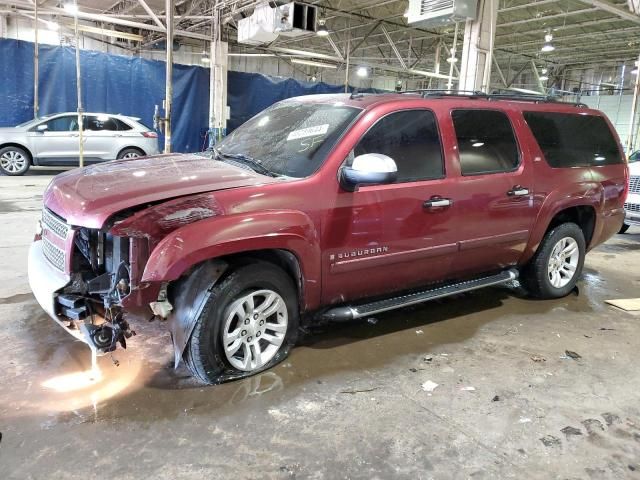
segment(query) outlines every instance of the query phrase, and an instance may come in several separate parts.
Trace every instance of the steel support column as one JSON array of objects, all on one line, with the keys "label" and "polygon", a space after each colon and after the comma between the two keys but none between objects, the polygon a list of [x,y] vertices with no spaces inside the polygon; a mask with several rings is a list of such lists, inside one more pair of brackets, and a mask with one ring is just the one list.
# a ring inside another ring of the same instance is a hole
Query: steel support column
[{"label": "steel support column", "polygon": [[[640,95],[640,71],[635,78],[634,90],[631,110],[629,134],[628,135],[626,147],[626,154],[629,155],[632,153],[637,139],[634,138],[634,131],[635,119],[637,111],[638,105],[638,99]],[[640,54],[637,61],[636,68],[640,69]]]},{"label": "steel support column", "polygon": [[[75,50],[76,74],[77,98],[77,113],[78,129],[79,151],[79,166],[84,167],[84,133],[83,112],[82,99],[81,76],[80,53],[80,40],[78,24],[78,17],[76,13],[74,16]],[[77,0],[74,0],[75,10],[77,13]]]},{"label": "steel support column", "polygon": [[39,23],[38,0],[34,0],[34,106],[34,118],[39,118],[39,27]]},{"label": "steel support column", "polygon": [[172,147],[171,136],[172,128],[171,117],[173,90],[173,52],[174,30],[174,0],[166,0],[166,72],[165,95],[165,110],[164,133],[164,153],[170,153]]},{"label": "steel support column", "polygon": [[210,94],[209,99],[210,103],[209,112],[209,142],[208,144],[210,149],[226,135],[227,109],[227,82],[228,60],[228,43],[220,40],[220,18],[218,8],[214,8],[214,16],[212,24],[212,40],[210,46]]},{"label": "steel support column", "polygon": [[462,57],[460,69],[459,89],[470,91],[489,91],[490,81],[498,7],[498,0],[480,0],[478,6],[478,14],[476,20],[465,22],[465,28]]}]

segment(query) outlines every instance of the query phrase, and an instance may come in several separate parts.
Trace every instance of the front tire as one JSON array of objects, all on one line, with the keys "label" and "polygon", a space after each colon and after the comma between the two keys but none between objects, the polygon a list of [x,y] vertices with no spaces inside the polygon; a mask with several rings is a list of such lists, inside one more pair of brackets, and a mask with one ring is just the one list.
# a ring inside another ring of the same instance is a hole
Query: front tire
[{"label": "front tire", "polygon": [[30,156],[24,149],[13,146],[8,146],[0,149],[0,172],[5,175],[10,176],[17,176],[24,175],[29,170],[31,161],[30,160]]},{"label": "front tire", "polygon": [[521,277],[522,283],[532,296],[543,299],[550,299],[563,297],[569,294],[574,288],[583,268],[586,248],[586,244],[583,233],[579,226],[574,223],[565,223],[555,227],[546,234],[533,258],[524,270]]},{"label": "front tire", "polygon": [[214,287],[198,319],[184,353],[185,363],[195,377],[206,384],[217,384],[230,380],[250,376],[270,368],[286,358],[296,339],[298,323],[298,305],[296,289],[290,277],[281,268],[266,262],[255,262],[238,267]]}]

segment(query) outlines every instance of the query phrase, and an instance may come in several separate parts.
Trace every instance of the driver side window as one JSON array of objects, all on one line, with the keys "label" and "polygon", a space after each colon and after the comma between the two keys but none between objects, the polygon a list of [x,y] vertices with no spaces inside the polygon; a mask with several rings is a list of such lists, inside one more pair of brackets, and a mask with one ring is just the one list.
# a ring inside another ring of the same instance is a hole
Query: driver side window
[{"label": "driver side window", "polygon": [[370,153],[384,154],[393,159],[397,166],[398,172],[397,183],[444,178],[443,154],[436,120],[434,114],[427,110],[407,110],[389,114],[378,121],[363,137],[347,160],[347,164],[351,163],[354,157]]}]

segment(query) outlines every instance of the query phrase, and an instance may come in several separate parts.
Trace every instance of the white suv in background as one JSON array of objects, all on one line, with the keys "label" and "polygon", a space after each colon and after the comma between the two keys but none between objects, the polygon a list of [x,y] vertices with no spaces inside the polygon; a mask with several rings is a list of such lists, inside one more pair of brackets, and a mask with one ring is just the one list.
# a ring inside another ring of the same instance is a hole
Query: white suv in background
[{"label": "white suv in background", "polygon": [[[78,113],[61,113],[46,116],[9,128],[0,128],[0,173],[7,175],[23,175],[32,166],[77,166],[79,161]],[[158,154],[158,134],[141,123],[138,118],[100,113],[83,113],[84,160],[88,164],[108,160]]]},{"label": "white suv in background", "polygon": [[625,212],[625,221],[619,233],[625,233],[631,225],[640,226],[640,149],[629,156],[629,169],[630,179],[628,196],[624,204]]}]

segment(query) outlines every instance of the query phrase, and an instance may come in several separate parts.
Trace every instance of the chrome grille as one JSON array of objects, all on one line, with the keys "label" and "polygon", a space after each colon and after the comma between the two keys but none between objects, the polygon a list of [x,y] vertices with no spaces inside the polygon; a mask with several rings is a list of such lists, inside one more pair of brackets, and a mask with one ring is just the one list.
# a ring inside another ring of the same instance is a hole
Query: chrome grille
[{"label": "chrome grille", "polygon": [[624,209],[630,212],[639,213],[640,213],[640,204],[636,204],[626,203],[624,205]]},{"label": "chrome grille", "polygon": [[632,193],[640,193],[640,176],[631,176],[629,182],[629,192]]},{"label": "chrome grille", "polygon": [[42,212],[42,220],[43,226],[54,233],[61,238],[66,239],[69,230],[69,226],[65,222],[50,211],[45,207]]},{"label": "chrome grille", "polygon": [[54,267],[61,271],[65,271],[65,253],[47,240],[46,238],[43,238],[43,244],[42,242],[44,256]]},{"label": "chrome grille", "polygon": [[[44,208],[42,212],[42,224],[43,228],[51,232],[62,239],[66,239],[69,232],[70,228],[64,221],[46,208]],[[65,251],[52,243],[43,235],[42,239],[43,253],[46,259],[57,269],[63,272],[65,271],[66,261]]]}]

